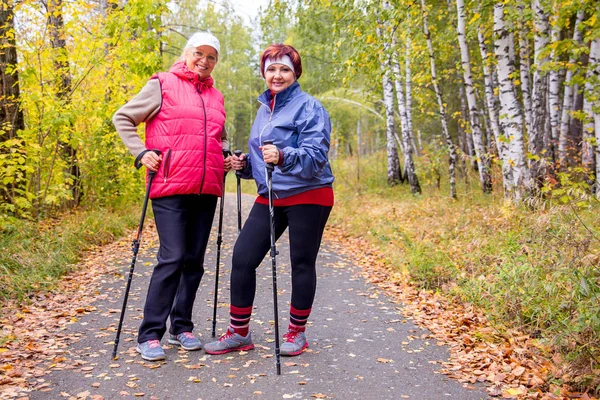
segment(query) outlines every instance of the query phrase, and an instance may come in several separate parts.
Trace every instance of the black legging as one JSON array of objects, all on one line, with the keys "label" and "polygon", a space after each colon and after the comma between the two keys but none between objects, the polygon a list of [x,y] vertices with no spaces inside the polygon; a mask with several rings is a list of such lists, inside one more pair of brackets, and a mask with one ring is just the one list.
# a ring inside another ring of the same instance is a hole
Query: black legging
[{"label": "black legging", "polygon": [[[297,309],[304,310],[312,308],[316,288],[316,269],[315,264],[322,237],[323,231],[332,207],[308,204],[274,207],[275,232],[277,240],[289,226],[290,251],[292,272],[292,287],[291,306]],[[231,279],[231,305],[238,307],[248,307],[253,305],[256,286],[256,270],[270,249],[270,234],[269,209],[267,205],[255,203],[235,244],[233,255]]]}]

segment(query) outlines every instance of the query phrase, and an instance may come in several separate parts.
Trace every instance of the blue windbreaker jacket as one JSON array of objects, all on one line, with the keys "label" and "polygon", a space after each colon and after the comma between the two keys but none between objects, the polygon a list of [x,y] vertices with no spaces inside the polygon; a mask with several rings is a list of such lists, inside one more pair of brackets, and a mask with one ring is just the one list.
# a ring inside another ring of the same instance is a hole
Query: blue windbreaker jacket
[{"label": "blue windbreaker jacket", "polygon": [[242,177],[248,179],[253,178],[256,182],[259,195],[268,196],[265,165],[259,146],[266,140],[272,140],[274,145],[284,153],[284,164],[275,168],[272,179],[274,198],[284,198],[310,190],[325,187],[331,187],[334,179],[331,167],[327,156],[330,144],[331,123],[328,113],[316,99],[302,91],[297,81],[276,95],[272,113],[269,106],[273,97],[268,89],[257,99],[261,104],[252,127],[248,145],[249,151],[247,167],[242,171]]}]

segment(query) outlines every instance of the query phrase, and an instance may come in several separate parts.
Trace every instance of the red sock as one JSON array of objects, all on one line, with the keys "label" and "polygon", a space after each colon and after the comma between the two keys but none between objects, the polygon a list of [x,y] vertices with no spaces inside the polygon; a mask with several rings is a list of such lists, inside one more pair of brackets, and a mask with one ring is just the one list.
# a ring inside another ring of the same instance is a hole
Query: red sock
[{"label": "red sock", "polygon": [[290,321],[288,329],[291,330],[296,330],[301,332],[305,331],[307,321],[309,316],[311,312],[311,308],[304,310],[295,309],[292,305],[290,308]]},{"label": "red sock", "polygon": [[233,332],[245,337],[249,334],[249,322],[251,318],[252,306],[246,307],[236,307],[230,304],[230,327],[235,331]]}]

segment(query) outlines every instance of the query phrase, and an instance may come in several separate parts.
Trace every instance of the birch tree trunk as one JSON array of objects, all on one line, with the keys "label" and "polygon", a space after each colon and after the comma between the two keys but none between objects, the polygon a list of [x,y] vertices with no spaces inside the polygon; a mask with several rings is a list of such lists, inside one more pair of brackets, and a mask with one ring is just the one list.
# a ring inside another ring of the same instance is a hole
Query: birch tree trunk
[{"label": "birch tree trunk", "polygon": [[[582,150],[581,161],[583,166],[587,173],[595,174],[596,165],[595,154],[594,156],[595,147],[592,143],[595,132],[594,116],[592,104],[592,101],[588,101],[584,96],[584,104],[583,108],[586,118],[583,128]],[[595,178],[591,180],[590,184],[594,186]],[[586,91],[588,91],[588,85],[586,82]],[[588,70],[588,78],[590,75],[590,70]],[[592,90],[591,85],[590,86],[589,90]]]},{"label": "birch tree trunk", "polygon": [[[569,145],[569,124],[571,112],[573,105],[574,94],[572,84],[573,72],[572,68],[568,68],[566,74],[564,89],[562,111],[560,126],[558,148],[558,159],[559,167],[569,165],[568,151]],[[577,13],[576,21],[574,27],[573,41],[578,44],[580,44],[582,39],[582,33],[580,29],[580,25],[583,20],[585,13],[583,9],[580,9]],[[576,57],[572,56],[569,59],[569,65],[576,63]]]},{"label": "birch tree trunk", "polygon": [[482,66],[484,79],[485,95],[491,131],[493,135],[498,155],[502,163],[503,185],[505,192],[507,192],[509,182],[512,182],[511,170],[506,158],[508,152],[506,142],[501,139],[502,135],[501,129],[499,123],[498,100],[494,92],[495,87],[492,72],[489,65],[489,58],[482,25],[478,25],[478,40],[482,62]]},{"label": "birch tree trunk", "polygon": [[464,179],[465,185],[468,185],[468,170],[466,166],[466,160],[469,160],[471,168],[475,171],[477,170],[477,166],[471,151],[472,145],[471,147],[472,141],[470,143],[467,138],[467,134],[466,130],[468,118],[468,114],[463,85],[459,85],[460,95],[460,118],[457,123],[458,129],[458,148],[461,151],[457,154],[459,158],[458,162],[459,174]]},{"label": "birch tree trunk", "polygon": [[[559,137],[560,112],[559,89],[560,82],[559,73],[556,69],[551,69],[548,74],[548,103],[550,124],[551,144],[548,148],[551,158],[556,163],[558,141]],[[559,40],[560,30],[559,24],[555,24],[551,31],[551,43],[554,43]],[[556,61],[556,53],[553,49],[550,56],[550,61]]]},{"label": "birch tree trunk", "polygon": [[492,182],[490,172],[490,158],[483,140],[483,134],[480,123],[480,114],[475,95],[471,70],[470,56],[465,34],[466,35],[465,21],[466,17],[464,4],[464,0],[456,0],[458,17],[457,28],[458,38],[461,54],[461,61],[466,92],[467,103],[469,108],[469,117],[471,128],[472,136],[479,174],[481,188],[484,193],[490,193],[492,190]]},{"label": "birch tree trunk", "polygon": [[588,103],[594,125],[593,127],[596,141],[595,152],[596,178],[595,191],[596,197],[600,199],[600,95],[598,94],[600,91],[600,38],[596,38],[591,43],[588,65],[588,72],[586,82],[586,100]]},{"label": "birch tree trunk", "polygon": [[456,150],[454,144],[451,139],[448,128],[446,109],[441,89],[438,83],[435,58],[432,42],[428,26],[428,21],[425,0],[421,0],[424,33],[426,38],[432,78],[432,82],[438,103],[442,127],[442,133],[448,147],[449,159],[449,169],[450,195],[453,199],[457,197],[456,188]]},{"label": "birch tree trunk", "polygon": [[547,155],[545,151],[544,134],[546,123],[547,114],[546,110],[548,86],[548,77],[544,70],[544,66],[549,60],[548,56],[542,56],[542,52],[548,46],[550,30],[548,14],[544,10],[539,0],[533,0],[532,5],[534,16],[534,27],[535,31],[534,42],[534,59],[537,67],[533,76],[532,107],[531,126],[529,130],[529,142],[528,149],[532,157],[530,161],[530,168],[535,189],[540,188],[543,183],[546,176],[547,159]]},{"label": "birch tree trunk", "polygon": [[421,190],[416,171],[415,165],[413,159],[413,153],[412,138],[409,130],[409,126],[406,109],[402,81],[402,77],[400,72],[400,68],[396,51],[396,45],[395,36],[392,39],[392,64],[398,109],[401,119],[402,128],[401,126],[404,160],[404,176],[409,182],[412,194],[420,194]]},{"label": "birch tree trunk", "polygon": [[508,149],[507,162],[510,166],[513,178],[507,194],[513,201],[519,201],[531,194],[530,173],[526,161],[524,148],[522,112],[516,94],[515,86],[511,79],[515,71],[514,59],[511,59],[510,54],[511,45],[510,40],[511,36],[506,27],[504,16],[504,3],[496,3],[494,7],[494,46],[496,55],[500,94],[501,114],[500,123],[508,141]]},{"label": "birch tree trunk", "polygon": [[467,127],[469,123],[469,114],[466,97],[464,85],[459,85],[460,106],[461,114],[461,118],[459,121],[460,134],[464,134],[464,140],[461,146],[459,142],[459,147],[462,151],[465,157],[468,158],[470,166],[474,171],[478,171],[478,167],[476,157],[474,151],[474,147],[472,134],[467,134]]},{"label": "birch tree trunk", "polygon": [[595,193],[599,185],[595,184],[598,174],[596,171],[597,163],[595,152],[600,142],[593,143],[595,135],[597,131],[595,124],[594,105],[598,106],[599,100],[595,87],[600,86],[600,69],[600,52],[600,39],[596,39],[591,42],[588,63],[588,67],[584,90],[583,109],[585,117],[585,123],[583,129],[582,152],[582,163],[587,172],[595,176],[590,181]]},{"label": "birch tree trunk", "polygon": [[[525,120],[528,134],[532,129],[532,103],[530,87],[530,78],[531,68],[529,43],[526,30],[523,23],[521,21],[519,29],[519,57],[520,61],[519,65],[520,69],[520,82]],[[522,15],[524,6],[525,5],[521,4],[517,7]]]},{"label": "birch tree trunk", "polygon": [[485,128],[486,148],[487,148],[491,158],[498,155],[496,149],[495,151],[496,146],[492,132],[490,123],[489,118],[489,113],[486,102],[482,100],[480,104],[483,104],[484,109],[481,115],[482,115],[484,123]]},{"label": "birch tree trunk", "polygon": [[405,95],[406,101],[406,105],[407,127],[411,137],[414,139],[413,129],[412,122],[412,77],[410,51],[410,34],[406,34],[406,44],[405,51],[406,49],[405,60],[405,84],[406,90]]},{"label": "birch tree trunk", "polygon": [[399,159],[395,139],[396,137],[394,115],[394,105],[393,84],[391,78],[391,56],[385,52],[390,52],[389,47],[389,42],[387,42],[380,28],[378,26],[377,33],[384,45],[384,49],[380,57],[380,66],[382,73],[383,101],[386,113],[386,133],[387,143],[386,147],[387,153],[387,179],[388,185],[392,186],[398,184],[401,180],[401,173]]}]

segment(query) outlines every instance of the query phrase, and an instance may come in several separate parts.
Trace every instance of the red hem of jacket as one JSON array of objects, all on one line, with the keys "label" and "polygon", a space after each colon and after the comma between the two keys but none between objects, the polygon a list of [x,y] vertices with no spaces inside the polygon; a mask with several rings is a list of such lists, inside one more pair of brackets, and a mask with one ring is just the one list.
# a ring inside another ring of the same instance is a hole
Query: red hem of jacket
[{"label": "red hem of jacket", "polygon": [[[332,187],[326,187],[311,190],[281,199],[273,199],[273,206],[289,206],[305,204],[309,204],[332,207],[334,204],[334,193]],[[258,196],[255,201],[256,203],[268,205],[268,197]]]}]

